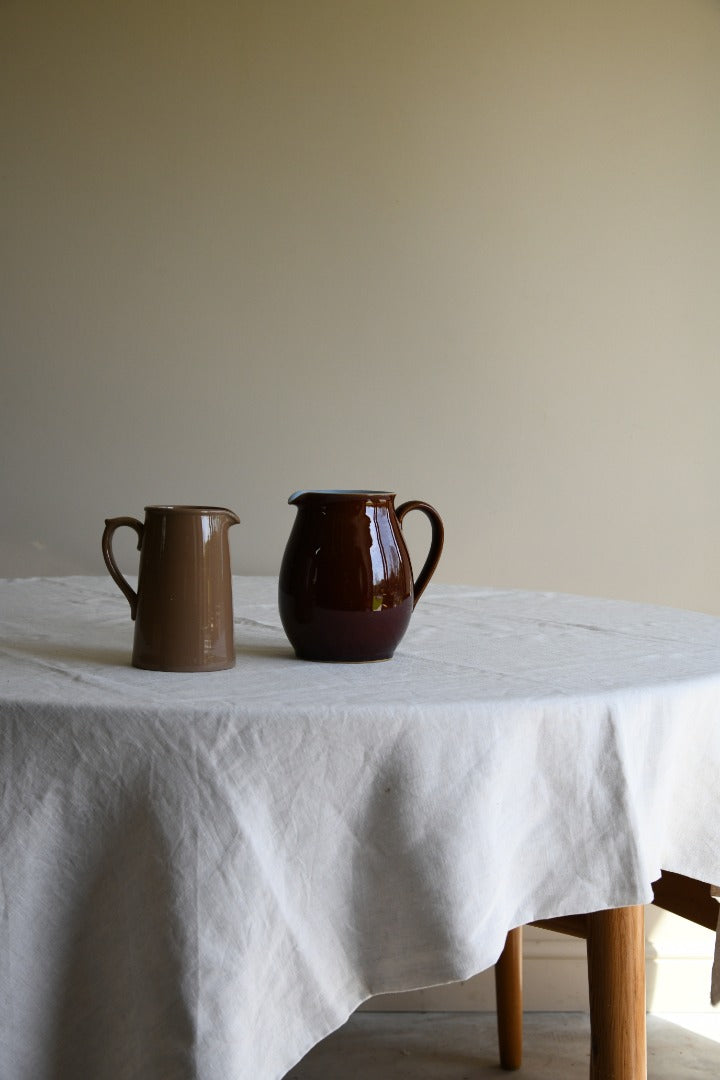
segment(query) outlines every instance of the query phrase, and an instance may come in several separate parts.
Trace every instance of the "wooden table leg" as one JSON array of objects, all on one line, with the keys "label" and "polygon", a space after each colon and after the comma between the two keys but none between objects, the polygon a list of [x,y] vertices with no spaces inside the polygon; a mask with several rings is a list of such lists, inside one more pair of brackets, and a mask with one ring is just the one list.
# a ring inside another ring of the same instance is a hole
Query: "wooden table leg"
[{"label": "wooden table leg", "polygon": [[522,1043],[523,1035],[522,1026],[523,1012],[522,989],[522,927],[518,927],[508,932],[504,949],[495,966],[496,1005],[500,1061],[501,1067],[506,1070],[520,1069],[522,1061]]},{"label": "wooden table leg", "polygon": [[641,905],[591,913],[587,917],[587,947],[591,1026],[591,1047],[590,1080],[647,1080],[644,909]]}]

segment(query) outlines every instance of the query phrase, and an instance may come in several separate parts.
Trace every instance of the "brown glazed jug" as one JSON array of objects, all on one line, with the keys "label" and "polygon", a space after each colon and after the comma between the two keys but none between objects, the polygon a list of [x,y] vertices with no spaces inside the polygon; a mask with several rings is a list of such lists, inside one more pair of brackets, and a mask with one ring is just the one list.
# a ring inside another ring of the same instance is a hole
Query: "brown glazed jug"
[{"label": "brown glazed jug", "polygon": [[[102,542],[103,555],[109,572],[128,600],[135,625],[132,664],[138,668],[178,672],[216,671],[232,667],[235,662],[233,630],[232,587],[228,535],[229,526],[239,523],[237,515],[224,507],[176,506],[146,506],[144,523],[132,517],[106,518]],[[133,590],[118,568],[112,550],[113,533],[119,526],[128,526],[137,532],[140,555],[137,593]]]},{"label": "brown glazed jug", "polygon": [[[279,580],[279,608],[283,627],[299,659],[322,661],[370,661],[390,659],[407,628],[411,614],[439,561],[444,539],[443,524],[436,510],[424,502],[411,501],[394,508],[394,493],[381,491],[316,490],[295,492],[288,500],[298,511],[282,561]],[[430,552],[416,580],[401,530],[402,519],[412,510],[421,510],[432,523]]]}]

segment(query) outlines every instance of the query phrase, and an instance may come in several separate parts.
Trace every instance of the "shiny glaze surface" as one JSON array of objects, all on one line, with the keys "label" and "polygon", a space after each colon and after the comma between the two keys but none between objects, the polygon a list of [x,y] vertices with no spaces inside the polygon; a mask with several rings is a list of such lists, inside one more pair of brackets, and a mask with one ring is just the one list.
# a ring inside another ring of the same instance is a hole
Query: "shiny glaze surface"
[{"label": "shiny glaze surface", "polygon": [[[395,510],[393,492],[328,490],[295,492],[288,500],[298,511],[284,554],[279,578],[279,608],[284,629],[299,659],[357,662],[390,659],[407,628],[413,608],[439,560],[443,539],[442,523],[436,511],[424,503],[407,503]],[[416,582],[402,532],[401,519],[411,509],[419,509],[429,517],[433,528],[432,548]]]},{"label": "shiny glaze surface", "polygon": [[[129,517],[107,519],[102,542],[103,554],[109,572],[128,599],[135,624],[132,664],[139,668],[170,671],[209,671],[226,669],[234,665],[232,590],[228,529],[240,520],[233,512],[220,507],[176,506],[147,506],[144,521]],[[140,557],[137,594],[130,586],[116,565],[112,550],[112,536],[121,525],[132,528],[137,532]]]}]

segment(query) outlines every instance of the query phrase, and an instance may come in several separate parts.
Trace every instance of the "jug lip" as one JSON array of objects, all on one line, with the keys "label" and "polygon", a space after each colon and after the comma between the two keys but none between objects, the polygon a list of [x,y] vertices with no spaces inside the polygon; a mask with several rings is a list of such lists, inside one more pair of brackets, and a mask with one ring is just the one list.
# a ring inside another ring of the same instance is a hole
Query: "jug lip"
[{"label": "jug lip", "polygon": [[370,501],[380,499],[394,498],[396,493],[391,491],[368,489],[303,489],[293,493],[288,500],[288,504],[295,504],[307,498],[318,497],[325,501],[360,500]]}]

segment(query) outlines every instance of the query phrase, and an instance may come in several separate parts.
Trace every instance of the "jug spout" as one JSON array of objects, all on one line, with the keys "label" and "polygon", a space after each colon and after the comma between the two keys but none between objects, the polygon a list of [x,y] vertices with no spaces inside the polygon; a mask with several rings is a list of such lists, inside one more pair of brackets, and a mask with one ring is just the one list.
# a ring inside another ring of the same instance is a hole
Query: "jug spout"
[{"label": "jug spout", "polygon": [[222,509],[220,512],[228,528],[234,525],[239,524],[241,520],[237,514],[230,510],[226,509]]}]

